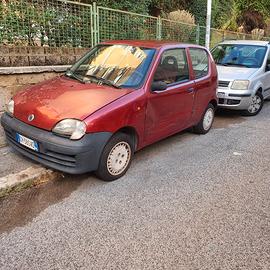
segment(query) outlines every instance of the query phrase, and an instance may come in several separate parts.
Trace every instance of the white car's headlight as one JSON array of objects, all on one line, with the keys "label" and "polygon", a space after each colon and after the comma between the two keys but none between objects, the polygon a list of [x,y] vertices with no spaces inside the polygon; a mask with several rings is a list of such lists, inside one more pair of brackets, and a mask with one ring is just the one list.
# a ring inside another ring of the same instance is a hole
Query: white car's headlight
[{"label": "white car's headlight", "polygon": [[9,115],[13,116],[14,112],[14,101],[12,100],[10,100],[8,104],[6,106],[6,110]]},{"label": "white car's headlight", "polygon": [[231,88],[231,89],[236,90],[247,90],[249,86],[249,83],[251,83],[247,80],[235,80],[232,85]]},{"label": "white car's headlight", "polygon": [[70,136],[70,139],[73,140],[77,140],[81,138],[85,135],[86,129],[86,124],[82,121],[74,119],[64,119],[56,124],[52,131],[57,134],[65,136]]}]

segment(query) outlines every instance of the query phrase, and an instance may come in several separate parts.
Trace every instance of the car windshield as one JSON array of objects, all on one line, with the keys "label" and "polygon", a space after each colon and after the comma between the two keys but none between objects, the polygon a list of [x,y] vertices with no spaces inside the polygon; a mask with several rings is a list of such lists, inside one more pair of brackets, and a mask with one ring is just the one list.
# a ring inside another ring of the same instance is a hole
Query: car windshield
[{"label": "car windshield", "polygon": [[150,64],[153,58],[155,51],[154,49],[137,47],[128,45],[99,45],[95,47],[74,65],[70,70],[66,72],[66,76],[71,77],[83,83],[92,82],[99,84],[104,84],[118,88],[134,88],[139,87],[144,80]]},{"label": "car windshield", "polygon": [[233,66],[237,66],[247,68],[258,68],[262,66],[263,62],[266,52],[266,47],[264,46],[249,45],[233,44],[220,44],[214,48],[211,52],[215,61],[216,65]]}]

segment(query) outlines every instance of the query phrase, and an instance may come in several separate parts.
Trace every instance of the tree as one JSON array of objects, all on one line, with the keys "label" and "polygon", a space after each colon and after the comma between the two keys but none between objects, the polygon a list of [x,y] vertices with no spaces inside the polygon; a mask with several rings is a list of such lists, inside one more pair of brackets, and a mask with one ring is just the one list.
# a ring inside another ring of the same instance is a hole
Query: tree
[{"label": "tree", "polygon": [[197,24],[204,25],[206,24],[207,5],[207,0],[194,0],[192,1],[191,1],[188,7],[188,10],[195,16],[195,20]]}]

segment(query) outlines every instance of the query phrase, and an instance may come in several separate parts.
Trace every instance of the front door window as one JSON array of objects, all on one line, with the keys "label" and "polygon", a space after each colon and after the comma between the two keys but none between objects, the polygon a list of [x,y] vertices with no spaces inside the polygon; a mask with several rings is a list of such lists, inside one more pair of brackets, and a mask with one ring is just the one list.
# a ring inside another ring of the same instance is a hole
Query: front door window
[{"label": "front door window", "polygon": [[158,66],[154,76],[154,81],[162,81],[169,85],[186,81],[189,79],[189,71],[188,67],[186,54],[185,49],[172,49],[164,52],[161,58],[159,66]]}]

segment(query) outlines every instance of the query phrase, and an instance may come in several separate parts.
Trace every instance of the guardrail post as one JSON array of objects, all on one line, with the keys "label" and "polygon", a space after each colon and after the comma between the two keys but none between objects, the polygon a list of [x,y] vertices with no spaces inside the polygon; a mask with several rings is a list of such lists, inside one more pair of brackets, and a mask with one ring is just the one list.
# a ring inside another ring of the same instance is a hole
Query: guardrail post
[{"label": "guardrail post", "polygon": [[196,44],[198,44],[199,46],[200,42],[200,26],[198,23],[196,31]]},{"label": "guardrail post", "polygon": [[158,16],[157,19],[157,27],[156,36],[157,40],[161,40],[162,38],[162,21],[160,16]]}]

